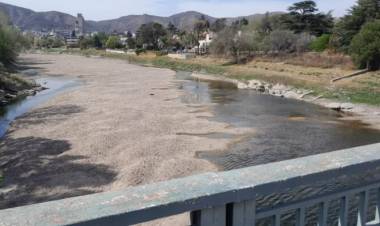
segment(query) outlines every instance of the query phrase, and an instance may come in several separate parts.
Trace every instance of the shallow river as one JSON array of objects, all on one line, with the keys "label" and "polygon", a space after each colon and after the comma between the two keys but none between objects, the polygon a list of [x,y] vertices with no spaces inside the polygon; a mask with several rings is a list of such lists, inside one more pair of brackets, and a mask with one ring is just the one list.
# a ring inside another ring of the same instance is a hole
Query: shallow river
[{"label": "shallow river", "polygon": [[[177,72],[177,78],[181,81],[177,84],[184,92],[182,101],[190,104],[211,105],[211,109],[214,115],[210,120],[225,122],[237,127],[247,127],[255,129],[255,133],[247,136],[230,146],[227,150],[211,152],[199,152],[198,156],[211,161],[226,170],[283,160],[332,151],[352,147],[380,142],[380,131],[368,128],[365,124],[358,121],[350,121],[342,120],[343,115],[335,111],[301,101],[276,97],[259,93],[251,90],[239,90],[233,85],[222,82],[212,82],[198,81],[191,78],[189,73],[183,72]],[[229,134],[218,134],[222,139]],[[209,135],[213,137],[218,137],[214,134]]]}]

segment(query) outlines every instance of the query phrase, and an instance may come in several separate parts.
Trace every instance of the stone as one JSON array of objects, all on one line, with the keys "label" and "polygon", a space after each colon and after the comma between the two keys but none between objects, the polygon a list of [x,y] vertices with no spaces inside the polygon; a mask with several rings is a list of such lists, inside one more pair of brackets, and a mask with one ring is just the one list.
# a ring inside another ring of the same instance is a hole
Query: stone
[{"label": "stone", "polygon": [[344,104],[340,104],[342,105],[340,106],[342,110],[350,110],[354,108],[354,105],[350,103],[342,103]]},{"label": "stone", "polygon": [[339,111],[343,110],[341,108],[341,104],[339,103],[331,103],[326,106],[326,107],[333,110]]},{"label": "stone", "polygon": [[266,90],[264,85],[259,85],[261,86],[258,86],[257,90],[260,92],[265,92]]},{"label": "stone", "polygon": [[242,82],[238,82],[237,85],[238,89],[247,89],[250,87],[248,85]]}]

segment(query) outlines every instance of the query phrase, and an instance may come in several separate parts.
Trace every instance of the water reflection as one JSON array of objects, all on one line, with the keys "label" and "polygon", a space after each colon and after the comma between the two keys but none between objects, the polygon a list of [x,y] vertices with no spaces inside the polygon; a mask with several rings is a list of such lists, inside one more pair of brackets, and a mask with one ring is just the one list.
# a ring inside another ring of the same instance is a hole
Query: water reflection
[{"label": "water reflection", "polygon": [[245,127],[254,128],[256,133],[246,137],[239,142],[236,142],[226,150],[219,150],[211,152],[199,152],[198,156],[206,159],[218,165],[224,170],[228,170],[300,157],[374,143],[380,142],[380,131],[369,128],[359,121],[351,121],[341,120],[341,113],[312,104],[296,100],[286,99],[262,94],[249,90],[239,90],[233,85],[223,82],[210,81],[206,82],[191,79],[190,74],[185,72],[178,72],[177,77],[179,86],[183,91],[182,101],[188,104],[207,105],[212,111],[215,116],[209,119],[225,122],[237,127]]}]

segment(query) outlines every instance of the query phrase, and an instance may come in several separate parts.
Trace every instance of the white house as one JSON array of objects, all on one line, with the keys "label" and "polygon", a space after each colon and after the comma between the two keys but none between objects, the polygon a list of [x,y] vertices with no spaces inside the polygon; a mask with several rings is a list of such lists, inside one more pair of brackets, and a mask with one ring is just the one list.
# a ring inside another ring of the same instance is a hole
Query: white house
[{"label": "white house", "polygon": [[205,32],[205,39],[201,40],[199,40],[199,45],[200,51],[198,51],[202,54],[207,53],[210,45],[212,42],[215,36],[215,34],[211,32],[207,32],[206,34]]}]

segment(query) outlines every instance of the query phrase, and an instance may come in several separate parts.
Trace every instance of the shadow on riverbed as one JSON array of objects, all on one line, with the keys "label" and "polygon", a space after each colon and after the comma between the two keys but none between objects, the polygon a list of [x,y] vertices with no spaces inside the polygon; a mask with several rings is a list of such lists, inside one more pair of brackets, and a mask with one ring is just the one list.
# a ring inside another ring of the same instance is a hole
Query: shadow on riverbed
[{"label": "shadow on riverbed", "polygon": [[4,178],[0,188],[0,209],[8,208],[35,203],[88,194],[92,193],[100,186],[106,185],[114,181],[116,173],[107,166],[102,164],[83,163],[87,158],[83,156],[73,155],[64,155],[65,152],[70,150],[71,146],[69,142],[64,140],[54,140],[36,137],[24,137],[15,139],[6,137],[0,144],[0,165]]},{"label": "shadow on riverbed", "polygon": [[45,61],[37,62],[29,61],[26,59],[22,59],[21,61],[17,62],[15,69],[20,70],[25,70],[36,69],[34,70],[44,69],[41,65],[53,64],[51,62]]},{"label": "shadow on riverbed", "polygon": [[13,123],[13,129],[18,129],[26,127],[30,125],[34,125],[38,124],[47,123],[53,121],[57,122],[61,122],[67,118],[68,116],[73,114],[77,114],[84,111],[85,109],[79,106],[75,105],[63,105],[61,106],[53,106],[49,107],[39,108],[30,112],[26,113],[22,116],[17,118],[17,119],[18,120]]},{"label": "shadow on riverbed", "polygon": [[4,179],[0,185],[0,209],[8,208],[42,202],[89,194],[99,190],[99,187],[106,185],[114,181],[117,174],[108,166],[101,164],[96,164],[88,163],[88,157],[77,155],[71,155],[64,153],[72,149],[70,142],[63,140],[55,140],[39,137],[30,137],[12,138],[12,131],[32,125],[54,121],[56,123],[62,123],[68,118],[85,110],[77,105],[63,105],[50,107],[40,108],[27,113],[14,122],[12,128],[0,143],[0,170],[3,174]]}]

